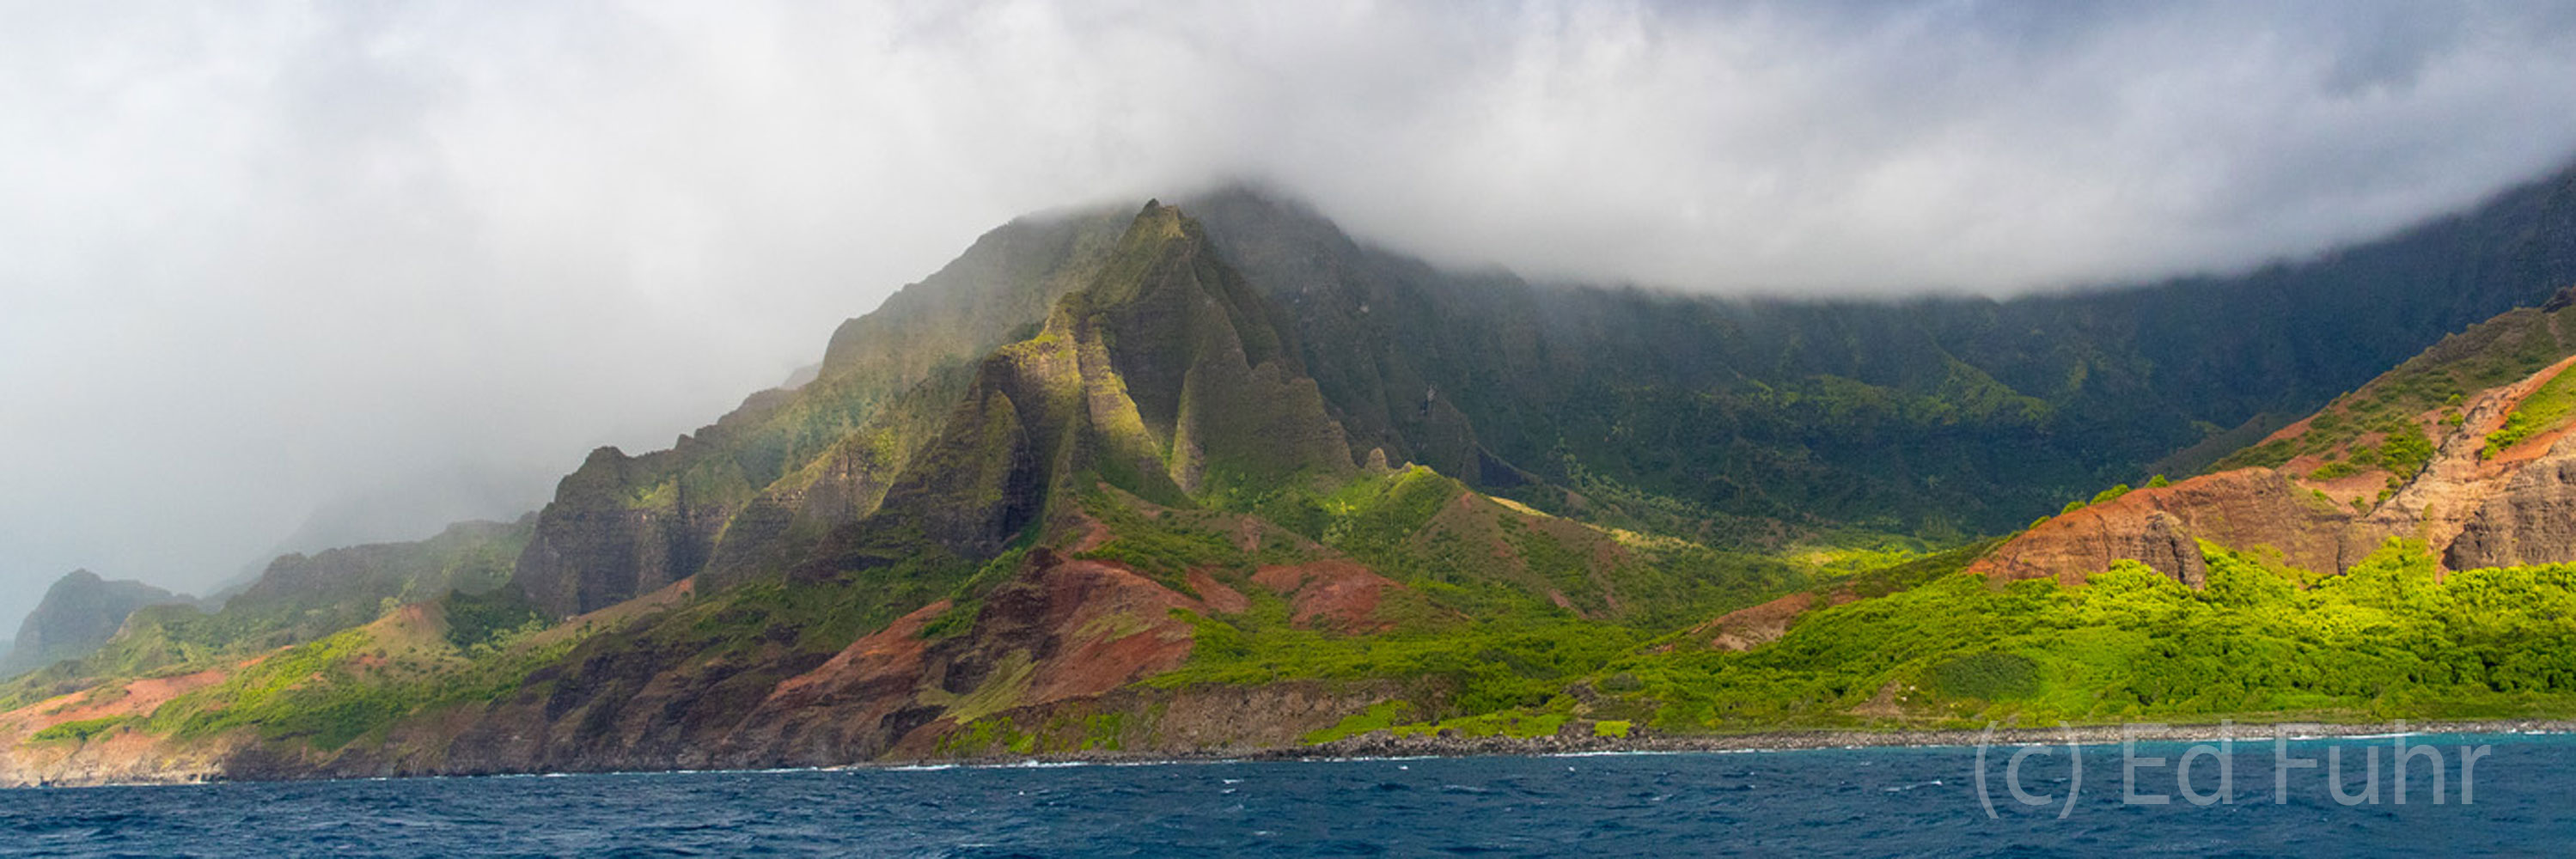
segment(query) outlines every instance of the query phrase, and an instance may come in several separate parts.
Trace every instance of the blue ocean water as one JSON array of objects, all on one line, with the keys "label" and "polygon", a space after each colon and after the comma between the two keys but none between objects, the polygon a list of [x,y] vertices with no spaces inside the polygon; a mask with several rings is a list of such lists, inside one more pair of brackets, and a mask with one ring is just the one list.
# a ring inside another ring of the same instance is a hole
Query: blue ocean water
[{"label": "blue ocean water", "polygon": [[[2392,739],[2293,742],[2287,752],[2320,765],[2296,770],[2276,803],[2274,743],[2239,740],[2228,757],[2230,794],[2219,800],[2219,755],[2196,755],[2189,773],[2205,807],[2181,796],[2175,772],[2186,743],[2141,744],[2136,755],[2165,760],[2124,773],[2121,746],[2084,746],[2080,789],[2067,807],[2069,750],[2025,756],[2017,782],[2035,806],[2014,798],[2003,778],[2016,747],[1988,751],[1983,802],[1974,748],[1914,748],[1582,756],[504,777],[0,791],[0,856],[770,856],[774,855],[1003,856],[1330,856],[2067,855],[2565,855],[2576,846],[2576,737],[2414,736],[2407,805],[2394,803]],[[2323,760],[2340,746],[2349,806],[2329,792]],[[2460,747],[2488,746],[2472,764],[2463,805]],[[2429,804],[2434,756],[2446,773],[2443,804]],[[2359,791],[2375,754],[2380,793],[2370,802]],[[2170,800],[2154,806],[2123,801],[2123,789]]]}]

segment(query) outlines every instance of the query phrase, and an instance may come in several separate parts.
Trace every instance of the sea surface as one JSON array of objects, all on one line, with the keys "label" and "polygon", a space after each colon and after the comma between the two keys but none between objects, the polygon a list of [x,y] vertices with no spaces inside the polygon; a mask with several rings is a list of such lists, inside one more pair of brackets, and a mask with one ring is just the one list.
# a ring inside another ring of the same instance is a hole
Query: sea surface
[{"label": "sea surface", "polygon": [[[539,776],[0,791],[0,856],[1203,856],[1697,856],[1702,855],[2275,856],[2569,855],[2576,834],[2576,737],[2419,735],[2401,739],[2412,747],[2406,805],[2393,801],[2395,738],[2236,742],[2227,754],[2195,754],[2190,773],[2202,806],[2179,794],[2175,768],[2189,743],[2139,744],[2125,773],[2121,745],[2025,754],[2017,780],[2027,801],[2015,799],[2004,777],[2017,747],[1987,749],[1981,802],[1978,749],[1954,747],[1573,756]],[[2323,760],[2339,746],[2348,806],[2329,792]],[[2282,753],[2320,765],[2296,770],[2276,797],[2275,759]],[[2442,805],[2429,802],[2435,757],[2446,774]],[[2460,749],[2479,747],[2464,799]],[[2361,793],[2376,755],[2378,796]],[[2165,796],[2167,804],[2123,801],[2124,788],[2142,798]],[[2220,759],[2227,759],[2229,793],[2220,793]],[[2070,758],[2082,760],[2081,783],[2071,780]]]}]

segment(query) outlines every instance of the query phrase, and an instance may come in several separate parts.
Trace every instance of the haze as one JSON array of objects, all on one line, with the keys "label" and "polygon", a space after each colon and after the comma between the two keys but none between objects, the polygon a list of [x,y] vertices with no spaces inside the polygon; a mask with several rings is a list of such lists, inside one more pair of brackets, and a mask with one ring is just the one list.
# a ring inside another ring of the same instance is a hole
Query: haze
[{"label": "haze", "polygon": [[201,592],[275,550],[427,535],[449,519],[524,513],[595,444],[655,449],[818,357],[825,334],[1013,215],[1070,203],[1141,198],[1245,176],[1299,193],[1359,235],[1454,265],[1500,264],[1535,276],[1740,293],[1853,296],[1932,290],[2001,294],[2240,268],[2384,234],[2565,164],[2576,138],[2576,6],[2455,4],[1653,4],[714,3],[35,3],[0,3],[0,544],[0,622],[19,617],[53,578],[74,567]]}]

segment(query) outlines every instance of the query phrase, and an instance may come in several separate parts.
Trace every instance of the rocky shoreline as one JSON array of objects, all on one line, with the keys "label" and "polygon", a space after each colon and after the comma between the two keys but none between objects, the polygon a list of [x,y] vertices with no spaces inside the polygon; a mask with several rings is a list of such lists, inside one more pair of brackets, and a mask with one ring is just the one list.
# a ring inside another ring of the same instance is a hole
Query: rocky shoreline
[{"label": "rocky shoreline", "polygon": [[[1658,735],[1641,730],[1629,737],[1606,737],[1572,731],[1540,737],[1399,735],[1382,730],[1317,745],[1288,747],[1137,751],[1095,750],[1008,755],[881,760],[800,769],[895,769],[929,767],[995,767],[1045,765],[1319,761],[1390,758],[1752,752],[1891,747],[1919,748],[2045,745],[2116,745],[2132,739],[2145,742],[2195,742],[2231,738],[2240,742],[2269,742],[2282,735],[2295,739],[2450,734],[2576,734],[2576,720],[2526,719],[2409,722],[2323,723],[2293,722],[2157,724],[2096,724],[2056,728],[1936,729],[1805,729],[1714,735]],[[79,787],[191,784],[231,781],[282,781],[380,778],[536,775],[508,770],[483,773],[289,774],[272,772],[244,778],[215,771],[195,770],[165,778],[54,781],[17,785],[21,787]],[[599,773],[653,771],[610,769]]]}]

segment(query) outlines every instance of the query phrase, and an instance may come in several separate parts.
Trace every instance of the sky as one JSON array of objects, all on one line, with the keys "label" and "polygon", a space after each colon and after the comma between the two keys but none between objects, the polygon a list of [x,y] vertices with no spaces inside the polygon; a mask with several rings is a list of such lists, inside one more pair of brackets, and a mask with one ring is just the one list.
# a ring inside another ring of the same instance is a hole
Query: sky
[{"label": "sky", "polygon": [[201,593],[279,549],[424,536],[451,519],[526,512],[595,445],[654,450],[818,358],[827,333],[1021,212],[1176,193],[1239,177],[1299,194],[1356,235],[1448,265],[1501,265],[1534,277],[1790,296],[1880,296],[1932,291],[2007,295],[2242,268],[2364,240],[2467,205],[2576,159],[2576,5],[2451,3],[1257,3],[1135,2],[317,3],[0,0],[0,635],[58,575],[76,567]]}]

